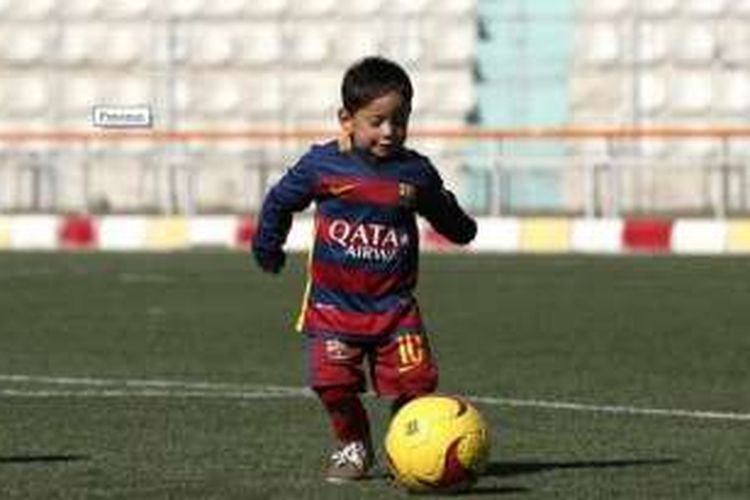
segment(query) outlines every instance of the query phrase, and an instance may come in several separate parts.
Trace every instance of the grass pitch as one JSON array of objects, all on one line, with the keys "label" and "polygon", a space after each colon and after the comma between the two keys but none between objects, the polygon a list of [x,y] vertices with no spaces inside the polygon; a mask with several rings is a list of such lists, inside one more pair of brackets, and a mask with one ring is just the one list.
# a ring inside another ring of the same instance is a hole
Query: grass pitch
[{"label": "grass pitch", "polygon": [[[300,337],[292,331],[304,283],[304,259],[292,258],[284,274],[275,277],[260,274],[243,253],[167,254],[0,254],[0,498],[405,498],[383,478],[381,465],[373,479],[351,486],[328,486],[319,477],[329,441],[326,421],[316,401],[300,389],[304,382]],[[441,390],[474,396],[493,429],[494,448],[487,473],[466,497],[537,498],[750,498],[750,329],[750,260],[739,258],[612,257],[424,256],[418,293],[441,368]],[[368,398],[377,437],[384,435],[387,415],[385,405]]]}]

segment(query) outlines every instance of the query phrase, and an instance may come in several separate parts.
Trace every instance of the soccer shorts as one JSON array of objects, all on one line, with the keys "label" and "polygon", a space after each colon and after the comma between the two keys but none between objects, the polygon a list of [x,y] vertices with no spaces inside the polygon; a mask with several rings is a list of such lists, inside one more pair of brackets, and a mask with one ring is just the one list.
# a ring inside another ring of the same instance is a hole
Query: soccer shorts
[{"label": "soccer shorts", "polygon": [[363,392],[367,388],[365,371],[368,371],[373,389],[380,397],[395,398],[405,395],[413,396],[433,392],[438,383],[438,370],[426,336],[423,332],[403,331],[378,340],[359,341],[336,336],[307,334],[306,339],[309,385],[313,388],[336,386],[352,387],[356,391]]}]

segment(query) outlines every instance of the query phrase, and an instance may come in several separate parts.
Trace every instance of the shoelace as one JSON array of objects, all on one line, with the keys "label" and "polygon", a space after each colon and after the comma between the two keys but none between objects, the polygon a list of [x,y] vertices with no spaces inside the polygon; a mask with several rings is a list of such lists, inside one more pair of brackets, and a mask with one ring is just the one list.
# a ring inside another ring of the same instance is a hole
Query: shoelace
[{"label": "shoelace", "polygon": [[348,464],[352,464],[359,469],[364,469],[364,458],[367,452],[363,444],[358,441],[356,441],[349,444],[332,454],[332,460],[337,467],[341,467]]}]

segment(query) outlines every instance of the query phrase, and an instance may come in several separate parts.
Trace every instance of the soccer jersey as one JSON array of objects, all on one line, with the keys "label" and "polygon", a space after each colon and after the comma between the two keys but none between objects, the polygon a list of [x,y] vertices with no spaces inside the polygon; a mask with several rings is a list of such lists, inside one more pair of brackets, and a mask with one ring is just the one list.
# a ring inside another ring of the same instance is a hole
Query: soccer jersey
[{"label": "soccer jersey", "polygon": [[259,260],[280,254],[290,228],[293,213],[304,209],[315,201],[313,246],[310,257],[308,283],[298,328],[307,333],[330,334],[356,338],[375,337],[406,329],[423,330],[422,319],[413,293],[417,282],[419,239],[416,214],[424,215],[437,231],[456,243],[468,243],[476,234],[476,224],[458,205],[427,158],[411,150],[403,150],[386,160],[372,161],[363,152],[341,153],[336,142],[314,146],[293,166],[269,192],[264,201],[252,248]]}]

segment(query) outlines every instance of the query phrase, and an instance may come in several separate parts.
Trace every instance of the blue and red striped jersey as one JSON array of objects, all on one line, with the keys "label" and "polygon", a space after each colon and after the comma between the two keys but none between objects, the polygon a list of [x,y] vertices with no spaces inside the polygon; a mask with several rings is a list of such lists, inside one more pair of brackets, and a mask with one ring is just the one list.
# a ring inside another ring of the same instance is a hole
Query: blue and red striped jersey
[{"label": "blue and red striped jersey", "polygon": [[362,338],[389,334],[401,329],[422,330],[422,319],[413,293],[417,282],[419,239],[416,214],[424,216],[438,232],[454,242],[464,244],[472,240],[476,232],[476,222],[462,210],[451,193],[444,188],[441,177],[427,158],[406,148],[389,159],[375,162],[358,152],[341,153],[336,142],[312,147],[271,189],[264,200],[253,243],[253,251],[260,265],[267,269],[284,256],[282,249],[290,228],[293,214],[315,203],[314,234],[307,289],[298,326],[303,332],[332,334]]}]

